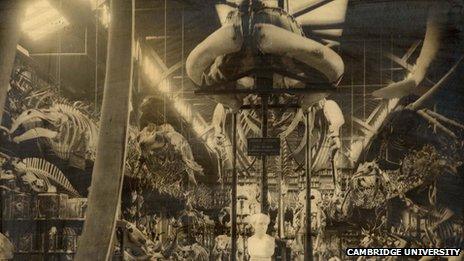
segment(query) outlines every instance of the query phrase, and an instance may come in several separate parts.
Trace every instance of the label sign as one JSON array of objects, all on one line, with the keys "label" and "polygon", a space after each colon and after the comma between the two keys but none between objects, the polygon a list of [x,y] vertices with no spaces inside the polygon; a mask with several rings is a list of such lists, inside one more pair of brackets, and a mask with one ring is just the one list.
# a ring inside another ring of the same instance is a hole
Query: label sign
[{"label": "label sign", "polygon": [[248,138],[247,141],[247,155],[250,156],[261,156],[265,155],[272,156],[278,156],[280,153],[280,139],[278,138]]}]

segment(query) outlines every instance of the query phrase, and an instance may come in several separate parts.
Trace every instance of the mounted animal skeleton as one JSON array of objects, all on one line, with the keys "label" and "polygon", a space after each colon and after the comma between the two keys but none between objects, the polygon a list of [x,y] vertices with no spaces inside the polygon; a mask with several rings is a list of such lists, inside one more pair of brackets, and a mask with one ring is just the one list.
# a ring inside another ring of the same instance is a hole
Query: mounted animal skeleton
[{"label": "mounted animal skeleton", "polygon": [[161,170],[165,173],[166,185],[178,182],[180,182],[182,177],[178,177],[183,173],[186,173],[189,181],[193,184],[198,184],[195,178],[195,174],[199,175],[203,175],[203,169],[199,164],[195,162],[191,148],[187,141],[180,133],[176,132],[172,126],[168,124],[158,125],[150,124],[138,134],[138,143],[140,147],[142,159],[147,162],[147,164],[154,173],[154,175]]},{"label": "mounted animal skeleton", "polygon": [[[303,157],[303,149],[307,142],[306,137],[300,135],[304,129],[309,128],[311,133],[312,138],[311,145],[317,153],[313,154],[313,160],[319,162],[323,162],[327,160],[335,161],[335,156],[341,147],[340,140],[340,129],[344,122],[344,117],[336,101],[323,99],[310,108],[310,126],[306,126],[305,119],[306,117],[301,108],[296,111],[289,111],[277,116],[270,120],[270,132],[281,139],[283,155],[282,167],[289,171],[290,162]],[[237,127],[237,143],[238,147],[237,158],[239,170],[249,175],[256,159],[246,155],[247,147],[247,138],[252,137],[260,137],[261,122],[259,113],[254,111],[242,111],[238,114]],[[207,144],[216,150],[222,159],[222,167],[225,169],[232,169],[231,154],[231,145],[229,139],[230,135],[226,130],[226,123],[227,113],[222,104],[218,104],[214,112],[213,119],[211,124],[210,131],[214,131],[214,135],[209,135],[215,139]]]},{"label": "mounted animal skeleton", "polygon": [[384,206],[386,202],[396,197],[402,197],[406,193],[416,188],[433,184],[438,177],[449,171],[448,162],[443,156],[439,155],[433,147],[426,146],[420,150],[412,152],[406,156],[400,169],[392,171],[385,171],[379,168],[377,162],[367,162],[359,166],[357,172],[349,179],[346,191],[339,195],[335,195],[331,201],[336,201],[341,204],[329,204],[325,209],[327,216],[333,220],[344,221],[349,220],[354,210],[359,209],[372,209]]},{"label": "mounted animal skeleton", "polygon": [[196,207],[213,207],[212,189],[204,184],[197,184],[197,177],[203,175],[203,167],[198,164],[195,160],[190,146],[186,139],[169,124],[156,125],[151,123],[140,132],[135,128],[130,128],[128,143],[128,153],[125,170],[125,175],[135,179],[131,179],[140,190],[147,190],[148,194],[153,189],[164,195],[169,195],[183,201],[190,202]]},{"label": "mounted animal skeleton", "polygon": [[[305,37],[301,27],[294,18],[279,8],[267,7],[259,1],[243,1],[238,8],[230,12],[223,26],[198,45],[190,54],[186,62],[187,73],[194,83],[203,88],[233,81],[231,88],[241,87],[246,89],[253,88],[256,80],[250,76],[258,70],[266,69],[271,74],[271,79],[275,88],[305,87],[305,83],[321,79],[330,83],[338,82],[344,71],[344,65],[341,57],[328,47],[315,41]],[[227,96],[213,96],[214,99],[235,111],[243,104],[244,95],[231,95]],[[303,103],[307,105],[327,96],[326,91],[321,91],[319,95],[313,95],[304,99],[310,98]],[[259,55],[263,54],[273,58],[262,60]],[[308,67],[312,68],[315,72],[309,72]]]},{"label": "mounted animal skeleton", "polygon": [[[306,37],[299,23],[283,9],[268,6],[262,1],[240,1],[236,9],[232,10],[222,26],[197,46],[190,54],[186,62],[186,72],[199,89],[212,90],[238,91],[236,94],[217,95],[213,93],[211,97],[221,104],[216,108],[213,118],[213,129],[222,136],[229,136],[224,129],[225,113],[222,104],[233,112],[237,112],[243,105],[258,106],[262,102],[258,96],[241,91],[259,88],[257,78],[261,77],[269,82],[266,87],[276,89],[293,89],[306,90],[304,95],[292,93],[269,96],[270,103],[285,104],[297,104],[302,108],[298,110],[270,110],[268,117],[270,135],[280,137],[282,141],[282,146],[287,153],[283,157],[282,165],[288,170],[291,161],[298,157],[301,162],[303,149],[308,143],[304,137],[299,137],[297,132],[304,128],[308,128],[313,132],[312,126],[306,126],[304,113],[310,108],[311,125],[317,112],[322,110],[327,124],[323,126],[317,124],[313,139],[317,141],[309,144],[318,153],[314,154],[314,161],[319,157],[321,162],[327,159],[323,155],[330,155],[333,161],[336,152],[340,147],[339,130],[344,121],[343,115],[337,104],[333,101],[325,99],[344,74],[344,64],[340,56],[328,46]],[[243,110],[238,114],[237,125],[238,142],[237,159],[240,171],[250,175],[255,159],[245,155],[248,137],[260,137],[262,125],[260,112],[256,110]],[[225,160],[223,166],[230,169],[231,163],[230,158]],[[288,140],[300,140],[296,145]],[[233,153],[227,153],[229,158]]]},{"label": "mounted animal skeleton", "polygon": [[[71,160],[76,157],[92,161],[95,155],[98,133],[98,127],[96,122],[81,110],[78,103],[71,105],[57,103],[46,109],[32,109],[25,111],[13,121],[10,131],[14,141],[19,143],[33,139],[42,138],[54,153],[63,160]],[[133,135],[129,143],[129,160],[135,155],[142,155],[152,170],[164,180],[162,183],[170,184],[179,182],[179,174],[186,173],[191,183],[196,184],[195,174],[201,175],[203,170],[194,160],[190,146],[183,136],[174,130],[171,126],[166,124],[160,126],[150,125],[138,133],[132,128]],[[135,173],[127,173],[131,176]]]},{"label": "mounted animal skeleton", "polygon": [[[18,143],[33,139],[42,138],[46,141],[52,151],[59,157],[64,160],[69,160],[74,156],[78,157],[83,160],[94,160],[98,134],[98,129],[97,122],[84,113],[80,108],[80,103],[69,104],[55,103],[48,108],[26,110],[13,121],[10,132],[13,136],[13,141]],[[22,127],[23,133],[21,133],[20,127]]]}]

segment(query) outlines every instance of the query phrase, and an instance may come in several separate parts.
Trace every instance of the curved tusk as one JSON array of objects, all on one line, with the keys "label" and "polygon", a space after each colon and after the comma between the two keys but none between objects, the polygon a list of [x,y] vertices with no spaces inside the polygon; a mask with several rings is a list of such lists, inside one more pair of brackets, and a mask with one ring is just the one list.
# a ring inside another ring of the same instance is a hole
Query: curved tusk
[{"label": "curved tusk", "polygon": [[227,24],[219,29],[209,36],[202,42],[191,52],[186,61],[186,70],[187,74],[196,85],[201,85],[202,81],[202,76],[205,71],[214,61],[218,57],[228,54],[240,51],[243,43],[243,37],[242,32],[238,30],[234,24]]},{"label": "curved tusk", "polygon": [[258,47],[263,53],[270,54],[275,54],[289,57],[295,59],[308,65],[325,75],[330,82],[334,83],[338,81],[344,72],[344,64],[342,58],[334,51],[328,47],[321,44],[313,40],[273,25],[267,24],[256,24],[254,33],[257,40]]}]

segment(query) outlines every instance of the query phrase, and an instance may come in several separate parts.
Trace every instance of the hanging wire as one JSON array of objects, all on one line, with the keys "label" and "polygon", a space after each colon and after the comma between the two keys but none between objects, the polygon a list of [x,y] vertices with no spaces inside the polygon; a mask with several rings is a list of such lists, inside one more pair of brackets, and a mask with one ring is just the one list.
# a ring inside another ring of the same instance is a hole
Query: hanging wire
[{"label": "hanging wire", "polygon": [[353,58],[350,58],[350,70],[351,92],[351,138],[353,138],[354,130],[353,128],[354,124],[353,118],[354,116],[354,85],[353,68]]},{"label": "hanging wire", "polygon": [[95,77],[94,94],[94,112],[97,113],[98,109],[98,33],[99,15],[98,0],[95,0],[96,9],[95,22],[95,74],[94,79]]},{"label": "hanging wire", "polygon": [[[57,70],[58,88],[58,93],[62,94],[61,93],[61,55],[59,55],[57,57]],[[58,54],[60,54],[62,51],[62,29],[58,31]],[[60,0],[60,9],[62,9],[62,0]]]},{"label": "hanging wire", "polygon": [[380,40],[380,55],[379,59],[380,67],[380,84],[382,87],[383,81],[383,66],[382,62],[383,54],[383,40],[382,35],[381,33]]},{"label": "hanging wire", "polygon": [[366,43],[367,42],[363,41],[363,120],[366,120]]},{"label": "hanging wire", "polygon": [[[181,49],[182,47],[181,56],[182,63],[181,70],[181,99],[183,102],[184,98],[184,6],[182,6],[181,17]],[[183,122],[181,119],[181,130],[183,134]]]},{"label": "hanging wire", "polygon": [[[394,74],[393,65],[393,61],[394,60],[390,59],[390,80],[392,83],[393,79],[393,72]],[[390,53],[393,54],[393,36],[394,35],[390,34]],[[388,102],[387,104],[387,113],[390,113],[390,108],[389,110]]]},{"label": "hanging wire", "polygon": [[[168,64],[167,61],[167,0],[165,0],[164,3],[164,61],[166,65]],[[167,113],[166,108],[166,95],[163,95],[163,122],[165,123],[167,122],[166,113]],[[168,82],[167,78],[163,80],[167,88]]]}]

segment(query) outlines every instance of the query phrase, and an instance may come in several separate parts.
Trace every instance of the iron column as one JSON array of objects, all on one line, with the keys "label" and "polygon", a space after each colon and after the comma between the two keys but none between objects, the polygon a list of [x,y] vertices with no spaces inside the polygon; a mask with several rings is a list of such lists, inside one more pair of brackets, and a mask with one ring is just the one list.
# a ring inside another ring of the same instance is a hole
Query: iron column
[{"label": "iron column", "polygon": [[305,219],[306,233],[305,248],[304,261],[313,261],[312,250],[312,240],[311,217],[311,172],[312,158],[310,136],[311,130],[310,121],[311,113],[307,112],[306,115],[306,131],[305,136],[306,134],[305,161],[305,168],[306,190],[306,212]]},{"label": "iron column", "polygon": [[[267,166],[266,161],[267,163],[267,159],[266,155],[262,155],[261,158],[262,162],[262,166],[261,189],[261,212],[267,214],[268,214],[269,208],[269,204],[267,196],[268,194],[268,179]],[[261,97],[262,109],[261,113],[262,113],[261,117],[262,123],[261,130],[261,134],[263,138],[266,138],[268,133],[267,123],[268,101],[268,95],[262,95]]]},{"label": "iron column", "polygon": [[88,200],[88,208],[87,215],[75,258],[76,261],[99,260],[111,260],[113,255],[116,222],[119,216],[126,152],[127,134],[129,122],[129,104],[132,84],[134,20],[134,0],[112,0],[110,6],[112,17],[109,29],[106,72],[99,136],[96,157],[92,175],[92,180]]},{"label": "iron column", "polygon": [[232,139],[233,161],[232,181],[231,202],[231,256],[231,260],[234,261],[236,260],[237,248],[237,171],[236,167],[237,153],[237,141],[236,137],[237,131],[237,114],[235,111],[232,115]]}]

